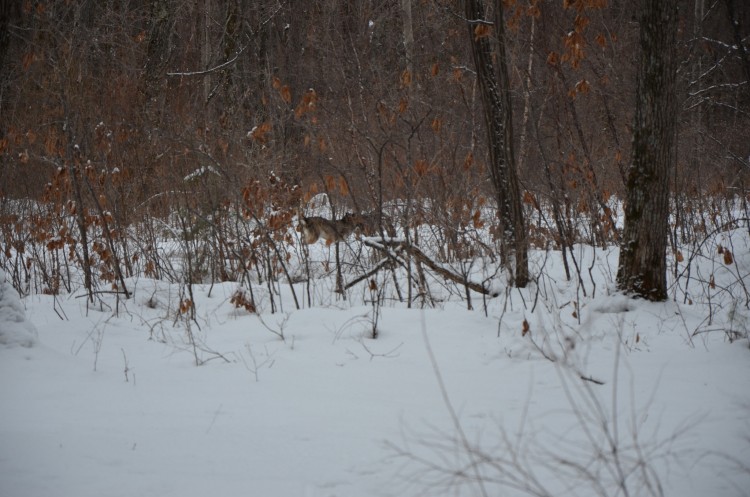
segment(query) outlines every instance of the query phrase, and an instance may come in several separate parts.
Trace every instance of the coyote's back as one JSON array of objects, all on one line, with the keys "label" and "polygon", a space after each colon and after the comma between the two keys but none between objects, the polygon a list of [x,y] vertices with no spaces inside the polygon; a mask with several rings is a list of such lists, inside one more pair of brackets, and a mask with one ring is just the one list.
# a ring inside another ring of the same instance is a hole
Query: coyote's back
[{"label": "coyote's back", "polygon": [[322,238],[329,245],[335,242],[342,241],[348,237],[354,229],[354,223],[351,218],[345,217],[340,220],[330,220],[322,217],[316,216],[307,217],[300,215],[299,222],[304,241],[308,244],[312,244]]}]

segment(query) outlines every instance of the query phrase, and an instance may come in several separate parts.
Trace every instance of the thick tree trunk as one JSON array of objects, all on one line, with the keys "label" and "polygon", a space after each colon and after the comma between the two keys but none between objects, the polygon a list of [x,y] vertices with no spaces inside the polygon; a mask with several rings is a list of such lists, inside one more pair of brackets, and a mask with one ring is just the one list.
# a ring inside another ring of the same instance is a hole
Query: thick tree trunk
[{"label": "thick tree trunk", "polygon": [[414,38],[412,22],[412,15],[411,0],[399,0],[402,17],[402,27],[404,50],[406,65],[406,69],[409,73],[410,77],[414,77],[413,64],[413,60],[414,56],[413,52],[414,42]]},{"label": "thick tree trunk", "polygon": [[149,20],[150,30],[148,38],[147,54],[144,72],[144,93],[147,110],[151,110],[153,106],[153,100],[163,93],[163,84],[165,69],[170,55],[169,40],[172,18],[168,0],[150,0],[150,16]]},{"label": "thick tree trunk", "polygon": [[737,11],[735,0],[726,0],[727,11],[730,23],[732,27],[734,42],[739,54],[745,76],[750,83],[750,55],[746,46],[745,45],[741,31],[740,15]]},{"label": "thick tree trunk", "polygon": [[627,293],[657,301],[666,299],[666,258],[669,206],[669,177],[674,161],[673,145],[675,140],[676,108],[675,86],[677,62],[676,56],[677,0],[641,0],[640,41],[641,50],[637,80],[636,107],[631,163],[628,171],[624,234],[622,239],[617,279],[619,288]]},{"label": "thick tree trunk", "polygon": [[4,64],[7,51],[10,44],[10,34],[11,18],[16,18],[20,7],[15,2],[7,1],[0,1],[0,70],[4,70]]},{"label": "thick tree trunk", "polygon": [[[228,3],[222,43],[223,58],[221,63],[226,63],[235,55],[238,45],[242,22],[243,22],[240,7],[236,1],[233,0]],[[234,112],[236,108],[238,97],[234,92],[233,83],[233,77],[234,67],[229,66],[221,70],[221,75],[229,109],[230,112]]]},{"label": "thick tree trunk", "polygon": [[[482,0],[465,0],[465,8],[471,45],[484,112],[490,155],[490,175],[497,197],[504,248],[503,259],[509,260],[506,247],[511,249],[515,261],[513,284],[519,287],[525,287],[529,280],[528,265],[527,240],[521,203],[521,196],[517,176],[513,147],[512,112],[509,89],[509,81],[505,55],[506,48],[502,3],[497,1],[495,23],[485,21],[485,10]],[[490,24],[494,27],[498,45],[497,55],[498,67],[497,74],[494,67]]]}]

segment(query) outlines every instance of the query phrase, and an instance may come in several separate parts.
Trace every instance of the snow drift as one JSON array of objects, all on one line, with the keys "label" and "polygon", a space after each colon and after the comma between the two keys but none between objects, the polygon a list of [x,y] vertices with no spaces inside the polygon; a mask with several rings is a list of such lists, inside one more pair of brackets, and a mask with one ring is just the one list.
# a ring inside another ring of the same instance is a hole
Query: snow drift
[{"label": "snow drift", "polygon": [[31,347],[36,342],[37,334],[36,327],[26,319],[24,307],[21,302],[18,294],[9,281],[6,280],[6,273],[0,268],[0,345],[12,347],[16,346]]}]

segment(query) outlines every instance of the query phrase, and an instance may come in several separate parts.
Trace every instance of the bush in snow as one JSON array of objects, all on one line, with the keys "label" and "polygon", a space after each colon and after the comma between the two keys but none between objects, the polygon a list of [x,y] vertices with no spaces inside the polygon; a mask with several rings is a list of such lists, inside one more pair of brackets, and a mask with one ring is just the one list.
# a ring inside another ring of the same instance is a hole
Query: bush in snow
[{"label": "bush in snow", "polygon": [[6,281],[6,276],[4,271],[0,268],[0,345],[31,347],[35,343],[37,336],[37,332],[33,324],[26,320],[25,311],[18,294],[9,281]]}]

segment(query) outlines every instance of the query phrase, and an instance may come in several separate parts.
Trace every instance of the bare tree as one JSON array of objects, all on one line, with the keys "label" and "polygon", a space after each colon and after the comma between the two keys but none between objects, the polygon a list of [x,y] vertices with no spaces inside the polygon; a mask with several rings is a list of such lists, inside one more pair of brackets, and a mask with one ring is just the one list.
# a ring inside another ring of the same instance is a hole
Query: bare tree
[{"label": "bare tree", "polygon": [[744,74],[750,84],[750,55],[742,37],[740,16],[734,0],[725,0],[729,20],[732,27],[733,40],[742,63]]},{"label": "bare tree", "polygon": [[677,0],[642,0],[640,10],[640,55],[637,78],[636,105],[633,134],[632,157],[628,171],[624,230],[619,261],[617,280],[619,288],[628,293],[655,301],[666,300],[666,258],[669,206],[669,176],[674,164],[673,148],[676,126],[676,70]]},{"label": "bare tree", "polygon": [[[506,60],[506,36],[501,2],[497,3],[494,23],[486,20],[486,11],[482,0],[465,0],[465,12],[468,25],[472,52],[477,74],[477,79],[482,100],[490,155],[490,175],[497,197],[503,241],[503,257],[508,261],[507,247],[511,247],[515,257],[513,283],[519,287],[525,287],[529,278],[526,234],[521,203],[521,195],[517,175],[514,154],[512,120],[512,108],[510,98],[508,72]],[[494,55],[490,35],[493,24],[497,42],[497,51]],[[497,56],[498,65],[497,73],[493,63],[493,55]]]}]

